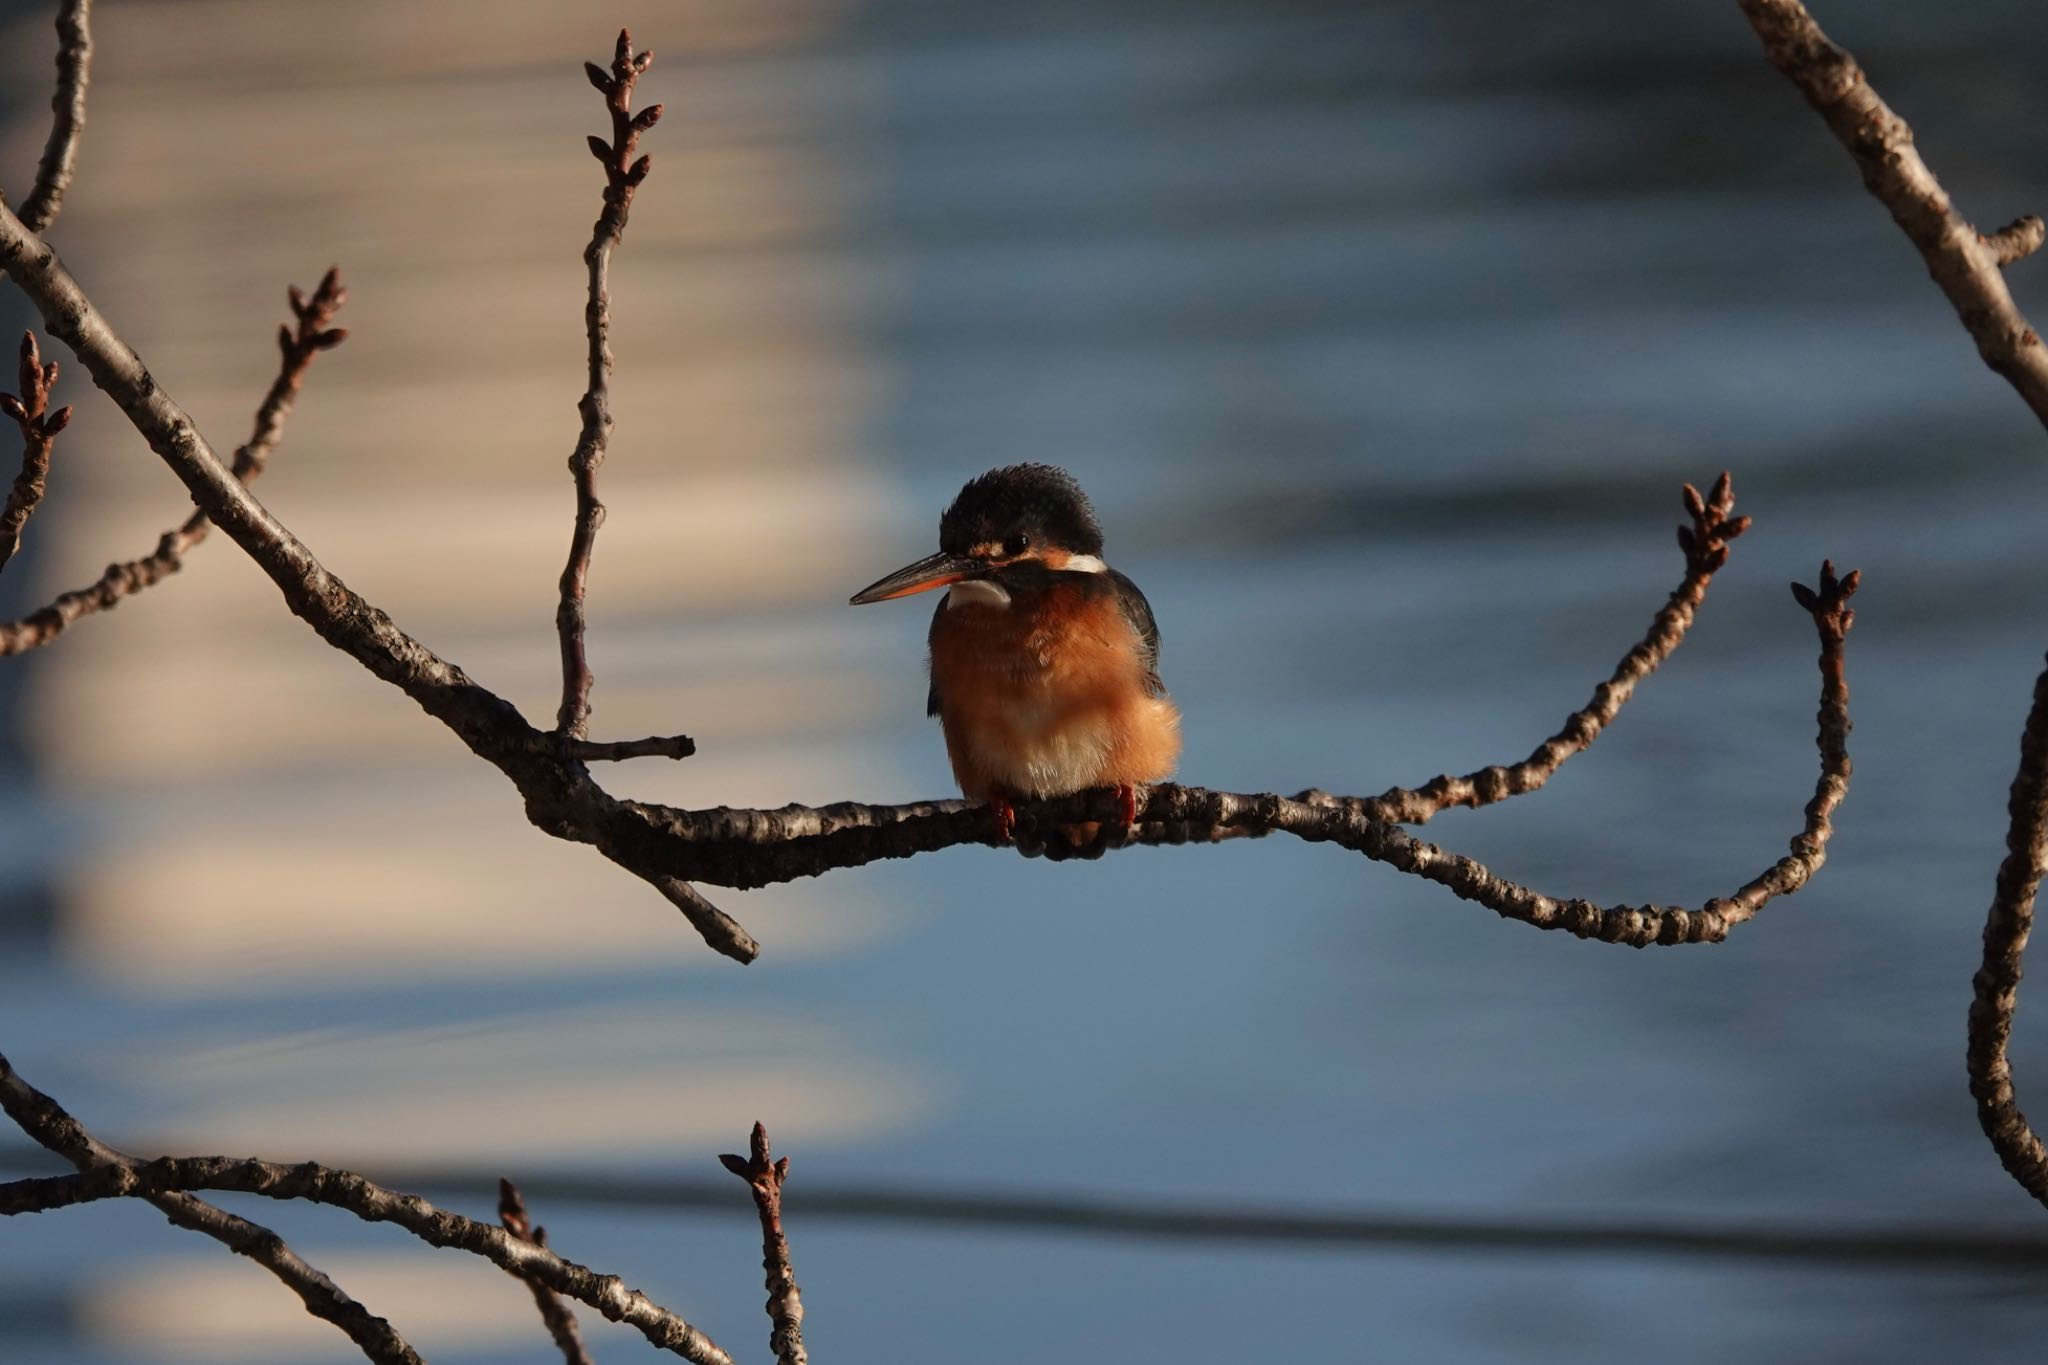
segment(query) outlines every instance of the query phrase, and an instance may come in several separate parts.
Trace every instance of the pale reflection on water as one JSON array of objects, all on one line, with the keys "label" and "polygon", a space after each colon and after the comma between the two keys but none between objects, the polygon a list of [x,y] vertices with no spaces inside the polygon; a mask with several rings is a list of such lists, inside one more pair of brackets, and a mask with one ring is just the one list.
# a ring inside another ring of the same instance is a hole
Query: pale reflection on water
[{"label": "pale reflection on water", "polygon": [[[1610,668],[1676,579],[1677,484],[1730,466],[1756,519],[1685,650],[1543,796],[1443,822],[1432,836],[1554,893],[1665,902],[1723,893],[1779,854],[1812,782],[1812,639],[1781,586],[1827,554],[1868,571],[1852,655],[1858,777],[1824,876],[1719,949],[1633,954],[1532,933],[1332,851],[1274,842],[1043,867],[966,849],[723,900],[768,946],[744,972],[708,956],[665,904],[590,853],[532,832],[508,789],[407,702],[311,637],[231,546],[208,545],[177,580],[8,670],[21,767],[4,827],[0,1047],[113,1141],[394,1166],[701,1174],[760,1117],[799,1163],[791,1214],[820,1358],[1188,1358],[1328,1354],[1331,1302],[1356,1353],[1451,1361],[2013,1360],[2044,1324],[2027,1278],[1937,1269],[1099,1243],[1005,1232],[802,1223],[802,1179],[1308,1208],[2036,1230],[2038,1219],[1977,1136],[1960,1069],[1962,1012],[2024,697],[2042,645],[2041,434],[1989,375],[1807,110],[1765,69],[1733,8],[1237,4],[631,3],[598,19],[572,5],[104,4],[84,168],[56,242],[98,300],[220,446],[239,440],[268,373],[283,284],[343,264],[353,339],[320,362],[260,495],[353,585],[535,717],[553,710],[553,588],[568,534],[584,242],[596,205],[596,101],[576,69],[623,20],[657,53],[655,163],[615,270],[618,415],[591,606],[600,731],[694,733],[700,757],[621,768],[616,790],[695,805],[928,797],[949,785],[921,704],[921,609],[845,611],[845,594],[920,550],[963,476],[1017,458],[1068,463],[1099,499],[1111,550],[1158,606],[1193,781],[1242,789],[1374,789],[1521,755]],[[11,1362],[347,1358],[263,1276],[131,1209],[89,1208],[0,1230],[0,1352]],[[1888,5],[1847,31],[1984,220],[2038,206],[2039,28]],[[437,1360],[549,1359],[511,1286],[317,1210],[260,1211]],[[48,506],[3,591],[23,605],[147,547],[178,510],[175,485],[81,386]],[[764,1332],[747,1224],[679,1209],[537,1207],[557,1246],[676,1305],[730,1346]],[[6,49],[5,175],[33,162],[47,53],[40,6],[14,4]]]}]

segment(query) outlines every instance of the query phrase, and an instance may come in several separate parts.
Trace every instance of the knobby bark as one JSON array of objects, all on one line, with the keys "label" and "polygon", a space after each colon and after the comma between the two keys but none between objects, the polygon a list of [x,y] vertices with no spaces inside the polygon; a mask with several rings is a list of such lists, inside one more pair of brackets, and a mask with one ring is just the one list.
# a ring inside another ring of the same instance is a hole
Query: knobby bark
[{"label": "knobby bark", "polygon": [[29,197],[23,203],[21,218],[36,232],[45,232],[54,224],[74,174],[80,141],[84,130],[92,48],[90,28],[90,0],[63,0],[55,21],[59,42],[56,58],[56,79],[52,102],[53,122]]},{"label": "knobby bark", "polygon": [[1879,97],[1856,59],[1830,39],[1799,0],[1738,0],[1772,64],[1800,90],[1852,156],[1869,192],[1880,201],[1912,242],[1990,368],[2005,378],[2043,422],[2048,424],[2048,351],[2011,296],[2001,270],[2039,248],[2048,232],[2041,219],[2030,214],[1991,234],[1980,233],[1955,207],[1939,181],[1918,152],[1911,127]]},{"label": "knobby bark", "polygon": [[610,312],[609,271],[611,252],[622,240],[634,193],[651,169],[651,156],[636,155],[638,135],[658,122],[664,107],[656,104],[635,115],[630,104],[639,77],[651,66],[652,52],[634,52],[629,32],[621,29],[609,74],[591,62],[584,67],[591,83],[605,97],[613,128],[610,141],[591,135],[587,144],[606,171],[607,181],[600,212],[584,255],[587,272],[587,388],[579,404],[581,435],[569,461],[577,497],[570,553],[561,579],[557,623],[562,660],[563,684],[556,729],[567,740],[583,740],[587,734],[593,676],[587,658],[585,600],[589,568],[606,510],[597,496],[596,481],[614,423],[609,400],[609,377],[615,363],[609,345]]},{"label": "knobby bark", "polygon": [[61,1187],[67,1178],[89,1189],[96,1181],[146,1200],[175,1225],[206,1235],[267,1269],[298,1296],[310,1314],[336,1325],[376,1365],[421,1365],[420,1358],[388,1322],[351,1298],[326,1275],[305,1261],[275,1233],[183,1191],[175,1184],[154,1184],[137,1175],[143,1163],[100,1142],[52,1098],[29,1085],[0,1054],[0,1107],[30,1138],[77,1167],[80,1176],[0,1185],[0,1214],[38,1211],[80,1201],[66,1197]]},{"label": "knobby bark", "polygon": [[790,1167],[789,1158],[771,1159],[770,1141],[764,1126],[757,1121],[751,1130],[749,1155],[723,1154],[720,1159],[724,1167],[747,1183],[755,1203],[763,1240],[763,1266],[768,1296],[765,1307],[771,1321],[770,1346],[779,1365],[808,1365],[801,1329],[804,1311],[781,1218],[781,1191]]},{"label": "knobby bark", "polygon": [[337,1206],[366,1221],[392,1223],[433,1246],[471,1251],[514,1275],[589,1305],[611,1320],[634,1327],[654,1345],[701,1365],[732,1365],[730,1357],[688,1322],[626,1286],[617,1276],[599,1274],[500,1227],[446,1211],[417,1196],[390,1190],[357,1174],[308,1163],[290,1164],[223,1157],[166,1158],[145,1162],[102,1145],[52,1099],[33,1088],[0,1055],[0,1105],[30,1136],[79,1167],[79,1175],[0,1183],[0,1215],[46,1211],[104,1198],[140,1197],[164,1209],[213,1208],[187,1193],[196,1190],[229,1191]]},{"label": "knobby bark", "polygon": [[[558,1294],[539,1279],[520,1276],[533,1296],[544,1325],[564,1358],[565,1365],[594,1365],[573,1313]],[[510,1179],[500,1179],[499,1220],[508,1233],[541,1249],[548,1248],[546,1229],[531,1222],[521,1191]]]},{"label": "knobby bark", "polygon": [[[1957,210],[1915,148],[1912,129],[1877,94],[1853,56],[1830,40],[1799,0],[1739,0],[1772,63],[1802,91],[1855,160],[1868,191],[1884,205],[1919,252],[1987,364],[2008,381],[2044,425],[2048,425],[2048,352],[2010,294],[2001,269],[2031,255],[2048,239],[2048,224],[2030,214],[1993,233],[1980,234]],[[2048,852],[2048,672],[2037,682],[2009,800],[2007,848],[1984,929],[1982,964],[1974,979],[1968,1021],[1967,1070],[1981,1125],[2006,1170],[2035,1198],[2048,1205],[2048,1152],[2019,1106],[2008,1049],[2038,884]]]},{"label": "knobby bark", "polygon": [[0,393],[0,413],[15,422],[23,443],[21,468],[0,511],[0,571],[18,550],[25,527],[44,496],[56,436],[67,425],[72,412],[68,406],[49,412],[48,401],[60,370],[56,362],[42,362],[33,332],[23,334],[18,369],[19,394]]},{"label": "knobby bark", "polygon": [[[181,570],[186,555],[207,538],[212,525],[205,511],[195,508],[182,523],[163,533],[151,554],[110,565],[94,583],[60,594],[48,604],[20,618],[0,622],[0,657],[48,645],[81,618],[108,610]],[[230,472],[245,485],[260,477],[276,447],[314,358],[344,341],[348,332],[331,324],[347,297],[336,269],[328,269],[310,299],[294,286],[287,293],[296,324],[280,326],[278,338],[281,353],[280,370],[259,406],[250,439],[235,452]],[[68,418],[68,407],[56,416]]]}]

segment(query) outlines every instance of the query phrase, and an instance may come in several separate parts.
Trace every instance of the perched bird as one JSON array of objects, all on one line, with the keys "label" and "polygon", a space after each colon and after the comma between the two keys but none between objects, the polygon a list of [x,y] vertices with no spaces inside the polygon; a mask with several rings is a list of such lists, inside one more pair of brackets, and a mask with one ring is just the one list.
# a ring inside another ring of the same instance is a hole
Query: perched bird
[{"label": "perched bird", "polygon": [[968,482],[940,518],[940,551],[887,576],[850,598],[855,606],[947,587],[934,613],[929,635],[931,684],[926,713],[941,720],[953,772],[964,795],[992,803],[1002,838],[1010,838],[1016,799],[1056,796],[1096,787],[1116,787],[1126,827],[1136,820],[1135,786],[1170,776],[1180,751],[1179,714],[1158,676],[1159,633],[1148,601],[1132,581],[1104,563],[1102,532],[1084,491],[1066,471],[1040,463],[994,469]]}]

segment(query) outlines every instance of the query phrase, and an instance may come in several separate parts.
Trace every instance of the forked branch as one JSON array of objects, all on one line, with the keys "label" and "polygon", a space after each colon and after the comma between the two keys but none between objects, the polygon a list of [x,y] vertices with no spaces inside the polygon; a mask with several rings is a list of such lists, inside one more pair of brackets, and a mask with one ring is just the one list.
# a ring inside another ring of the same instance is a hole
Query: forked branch
[{"label": "forked branch", "polygon": [[[733,1365],[729,1356],[689,1323],[626,1286],[617,1276],[597,1274],[501,1227],[442,1210],[422,1198],[393,1191],[354,1173],[307,1163],[289,1164],[222,1157],[166,1158],[145,1162],[103,1146],[49,1097],[31,1087],[0,1056],[0,1106],[37,1141],[73,1161],[80,1174],[0,1183],[0,1215],[49,1211],[99,1199],[138,1196],[162,1208],[193,1206],[212,1209],[188,1193],[197,1190],[242,1192],[281,1200],[301,1200],[343,1208],[366,1221],[392,1223],[431,1245],[478,1254],[513,1275],[590,1305],[610,1320],[632,1326],[656,1346],[701,1365]],[[416,1359],[407,1354],[373,1355],[373,1359]],[[331,1317],[308,1301],[316,1316]]]},{"label": "forked branch", "polygon": [[[296,323],[280,327],[278,338],[281,354],[280,369],[258,409],[250,439],[235,452],[231,472],[244,485],[260,476],[279,440],[314,357],[339,345],[349,333],[331,324],[348,295],[333,267],[328,270],[310,298],[292,286],[287,295]],[[140,558],[111,564],[93,584],[63,593],[26,617],[0,622],[0,657],[48,645],[77,620],[111,608],[179,571],[187,554],[207,538],[212,525],[205,511],[195,509],[184,521],[161,536],[153,552]],[[68,418],[68,407],[55,416]]]},{"label": "forked branch", "polygon": [[1800,90],[1853,157],[1869,192],[1880,201],[1912,242],[1987,363],[2017,390],[2039,419],[2048,424],[2048,349],[2013,301],[2001,270],[2039,248],[2047,234],[2040,218],[2027,216],[1992,234],[1982,234],[1959,212],[1917,150],[1911,127],[1879,97],[1854,57],[1829,39],[1799,0],[1738,0],[1772,64]]},{"label": "forked branch", "polygon": [[172,1224],[207,1235],[266,1268],[298,1296],[310,1314],[334,1324],[377,1365],[421,1365],[420,1359],[388,1321],[370,1312],[269,1230],[219,1208],[171,1184],[153,1184],[137,1175],[143,1163],[101,1143],[53,1099],[31,1086],[0,1055],[0,1108],[33,1140],[77,1167],[79,1176],[0,1183],[0,1214],[35,1212],[62,1207],[98,1195],[70,1195],[68,1181],[80,1188],[117,1187],[154,1205]]},{"label": "forked branch", "polygon": [[[557,1293],[540,1280],[521,1276],[532,1295],[545,1326],[564,1358],[565,1365],[593,1365],[574,1315]],[[544,1250],[548,1245],[545,1229],[531,1221],[520,1191],[510,1179],[500,1179],[499,1220],[509,1234]]]}]

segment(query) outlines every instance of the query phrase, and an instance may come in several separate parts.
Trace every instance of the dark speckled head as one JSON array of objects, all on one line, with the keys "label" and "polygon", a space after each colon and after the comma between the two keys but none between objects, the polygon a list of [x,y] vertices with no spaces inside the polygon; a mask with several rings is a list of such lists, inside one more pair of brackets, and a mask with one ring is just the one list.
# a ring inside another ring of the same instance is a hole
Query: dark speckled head
[{"label": "dark speckled head", "polygon": [[941,517],[940,542],[943,551],[957,555],[968,553],[973,547],[990,543],[1015,545],[1021,536],[1032,546],[1060,548],[1079,555],[1100,555],[1104,539],[1090,502],[1076,481],[1064,469],[1032,462],[990,470],[967,483]]}]

